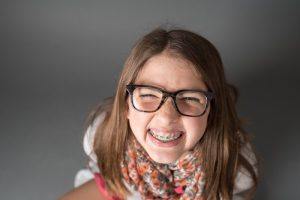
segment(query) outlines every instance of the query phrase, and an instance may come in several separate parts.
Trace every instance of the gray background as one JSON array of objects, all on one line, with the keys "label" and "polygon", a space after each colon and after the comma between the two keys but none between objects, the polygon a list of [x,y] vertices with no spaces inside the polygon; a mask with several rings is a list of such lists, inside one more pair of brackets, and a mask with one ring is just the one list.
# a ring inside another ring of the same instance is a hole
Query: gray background
[{"label": "gray background", "polygon": [[241,117],[248,119],[247,130],[254,134],[254,143],[263,160],[263,176],[258,191],[256,199],[296,199],[300,197],[299,182],[300,177],[299,116],[300,84],[299,75],[300,71],[299,64],[299,1],[190,1],[77,1],[73,0],[55,1],[0,1],[0,137],[0,199],[52,200],[72,188],[75,173],[85,165],[86,159],[82,150],[83,123],[88,111],[102,99],[113,94],[122,65],[134,42],[141,36],[160,24],[182,27],[198,32],[214,43],[221,53],[226,70],[228,80],[237,85],[241,93],[238,110]]}]

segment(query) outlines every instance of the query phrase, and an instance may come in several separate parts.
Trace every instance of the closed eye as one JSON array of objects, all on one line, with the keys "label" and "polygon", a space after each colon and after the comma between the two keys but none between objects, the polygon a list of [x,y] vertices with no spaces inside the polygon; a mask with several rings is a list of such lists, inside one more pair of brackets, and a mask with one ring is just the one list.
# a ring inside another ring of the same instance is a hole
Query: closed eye
[{"label": "closed eye", "polygon": [[146,97],[145,98],[147,97],[152,98],[159,98],[157,96],[150,94],[140,94],[142,95],[138,95],[142,98]]},{"label": "closed eye", "polygon": [[184,97],[180,99],[186,101],[200,102],[201,101],[197,98],[191,97]]}]

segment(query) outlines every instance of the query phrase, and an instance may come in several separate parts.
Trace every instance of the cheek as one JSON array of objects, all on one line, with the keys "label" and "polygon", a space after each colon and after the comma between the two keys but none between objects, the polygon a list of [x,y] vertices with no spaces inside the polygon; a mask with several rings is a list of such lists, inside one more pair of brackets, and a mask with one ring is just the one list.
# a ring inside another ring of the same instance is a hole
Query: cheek
[{"label": "cheek", "polygon": [[145,113],[137,111],[129,104],[128,107],[127,118],[129,121],[130,127],[135,136],[139,137],[140,136],[145,135],[147,126],[148,125],[149,117]]},{"label": "cheek", "polygon": [[184,125],[187,132],[187,143],[192,146],[198,142],[202,137],[203,136],[207,126],[207,116],[205,115],[199,118],[192,118],[188,120],[184,121]]}]

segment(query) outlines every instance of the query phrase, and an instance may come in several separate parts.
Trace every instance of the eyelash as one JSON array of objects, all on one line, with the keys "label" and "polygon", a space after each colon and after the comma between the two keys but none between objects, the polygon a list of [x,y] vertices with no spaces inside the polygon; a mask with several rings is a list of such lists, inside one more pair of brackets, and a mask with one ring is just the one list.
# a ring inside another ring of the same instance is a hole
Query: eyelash
[{"label": "eyelash", "polygon": [[150,94],[144,94],[140,95],[140,97],[157,97],[157,96]]}]

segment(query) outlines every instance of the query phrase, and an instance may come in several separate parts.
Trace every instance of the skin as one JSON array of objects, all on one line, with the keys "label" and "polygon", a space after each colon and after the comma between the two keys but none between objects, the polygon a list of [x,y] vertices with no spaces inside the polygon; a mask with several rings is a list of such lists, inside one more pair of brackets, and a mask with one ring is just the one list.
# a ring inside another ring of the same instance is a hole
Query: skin
[{"label": "skin", "polygon": [[[134,109],[129,98],[127,99],[128,107],[127,117],[132,131],[138,141],[144,148],[151,158],[155,161],[161,163],[171,163],[183,157],[187,152],[191,150],[204,134],[207,124],[210,107],[208,107],[205,114],[199,117],[194,117],[182,116],[177,112],[172,103],[172,99],[168,98],[167,100],[158,111],[150,113],[141,112]],[[155,86],[171,92],[183,89],[198,89],[207,90],[206,86],[202,80],[200,75],[195,73],[192,69],[192,64],[186,60],[163,52],[163,53],[152,57],[146,62],[143,68],[139,73],[137,78],[134,84],[143,84]],[[150,140],[150,136],[147,132],[148,128],[151,128],[160,130],[160,134],[167,135],[174,129],[184,131],[184,137],[181,138],[180,143],[175,146],[169,147],[163,147],[156,145]]]},{"label": "skin", "polygon": [[59,200],[99,200],[105,200],[105,197],[100,193],[94,180],[91,180],[72,190],[65,194],[57,200]]}]

